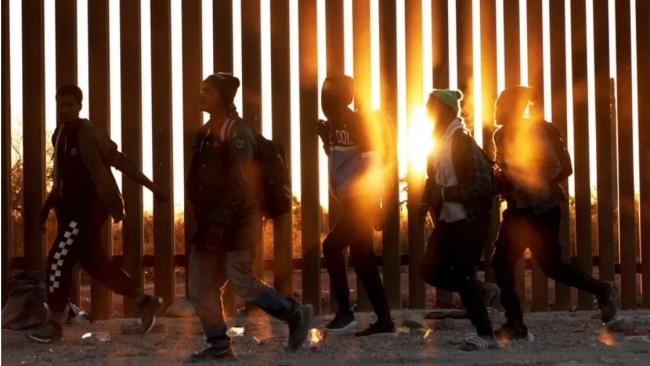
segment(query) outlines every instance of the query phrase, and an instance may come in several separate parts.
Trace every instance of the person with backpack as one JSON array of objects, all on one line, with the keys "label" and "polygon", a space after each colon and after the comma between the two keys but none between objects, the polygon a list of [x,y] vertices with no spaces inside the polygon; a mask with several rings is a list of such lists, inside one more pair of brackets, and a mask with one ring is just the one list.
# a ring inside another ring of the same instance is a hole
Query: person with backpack
[{"label": "person with backpack", "polygon": [[197,224],[197,231],[190,244],[189,265],[189,297],[201,322],[209,347],[192,355],[191,361],[205,361],[233,356],[223,312],[221,294],[223,286],[228,282],[236,294],[248,303],[257,306],[270,315],[287,323],[289,330],[288,346],[290,351],[298,350],[306,338],[311,325],[313,310],[311,305],[301,305],[294,299],[284,297],[254,275],[252,269],[256,247],[261,240],[262,210],[260,199],[259,167],[255,160],[260,148],[257,135],[246,121],[239,117],[233,101],[240,84],[239,79],[228,73],[218,73],[208,76],[202,83],[200,102],[201,110],[210,113],[210,119],[197,132],[192,159],[186,184],[189,198]]},{"label": "person with backpack", "polygon": [[426,106],[428,115],[435,124],[434,135],[436,146],[428,161],[427,175],[420,215],[423,220],[429,212],[434,222],[434,229],[430,236],[425,253],[420,265],[420,276],[426,283],[449,291],[458,292],[471,322],[476,329],[477,335],[467,338],[461,348],[466,351],[485,350],[497,347],[490,319],[484,302],[483,283],[476,278],[476,267],[480,262],[487,239],[490,222],[492,203],[495,193],[493,181],[493,169],[490,161],[472,137],[460,115],[460,102],[464,96],[458,90],[435,89],[430,94]]},{"label": "person with backpack", "polygon": [[362,283],[377,316],[377,320],[364,330],[355,333],[356,336],[366,336],[381,333],[396,333],[385,291],[380,278],[373,248],[373,227],[380,229],[382,219],[380,183],[382,179],[373,179],[381,169],[380,153],[375,145],[374,130],[380,126],[374,125],[366,113],[352,111],[348,106],[354,98],[354,82],[352,78],[342,75],[326,77],[322,87],[321,100],[322,109],[327,119],[318,121],[318,132],[328,157],[330,190],[341,205],[341,215],[323,242],[323,254],[331,280],[332,290],[339,307],[335,317],[325,326],[328,332],[345,332],[353,330],[357,325],[349,300],[349,292],[344,250],[350,246],[350,261]]},{"label": "person with backpack", "polygon": [[47,301],[50,311],[49,321],[27,333],[28,338],[40,343],[50,343],[61,339],[63,332],[62,325],[68,318],[67,308],[75,265],[79,263],[89,275],[120,295],[134,299],[139,309],[142,333],[149,333],[155,322],[155,314],[162,302],[161,298],[145,294],[123,269],[109,261],[103,248],[101,230],[110,214],[116,223],[125,218],[123,201],[110,167],[115,167],[132,180],[150,189],[158,200],[169,200],[168,194],[159,188],[150,180],[117,149],[117,145],[109,138],[104,130],[79,116],[82,105],[82,92],[77,85],[62,85],[56,95],[58,125],[52,137],[54,149],[53,164],[53,186],[46,200],[39,219],[43,232],[50,211],[53,207],[56,213],[58,233],[49,253],[46,264],[46,287]]},{"label": "person with backpack", "polygon": [[554,125],[542,119],[533,108],[538,96],[531,87],[519,86],[504,90],[495,102],[495,121],[499,126],[493,135],[496,151],[496,160],[501,173],[498,177],[499,191],[507,203],[492,259],[498,285],[501,289],[501,300],[508,321],[496,331],[497,338],[514,339],[528,339],[528,329],[524,324],[520,301],[515,291],[515,264],[527,247],[546,275],[554,280],[596,295],[601,312],[601,320],[606,323],[615,317],[618,307],[618,293],[614,284],[598,280],[562,260],[562,244],[560,240],[561,204],[567,197],[560,184],[572,173],[570,156],[559,132]]}]

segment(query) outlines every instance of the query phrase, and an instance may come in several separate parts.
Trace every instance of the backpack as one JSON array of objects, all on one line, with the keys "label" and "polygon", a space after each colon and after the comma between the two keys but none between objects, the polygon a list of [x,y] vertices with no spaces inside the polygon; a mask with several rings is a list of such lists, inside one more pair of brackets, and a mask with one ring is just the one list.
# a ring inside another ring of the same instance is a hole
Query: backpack
[{"label": "backpack", "polygon": [[541,123],[553,147],[555,153],[560,163],[561,170],[557,177],[553,181],[553,183],[559,183],[561,182],[573,174],[573,170],[572,166],[571,157],[568,151],[567,146],[560,132],[554,124],[543,121]]},{"label": "backpack", "polygon": [[292,204],[292,195],[290,181],[290,175],[284,147],[279,143],[267,139],[258,132],[254,131],[257,148],[255,158],[259,171],[261,202],[264,215],[269,218],[275,218],[291,212]]}]

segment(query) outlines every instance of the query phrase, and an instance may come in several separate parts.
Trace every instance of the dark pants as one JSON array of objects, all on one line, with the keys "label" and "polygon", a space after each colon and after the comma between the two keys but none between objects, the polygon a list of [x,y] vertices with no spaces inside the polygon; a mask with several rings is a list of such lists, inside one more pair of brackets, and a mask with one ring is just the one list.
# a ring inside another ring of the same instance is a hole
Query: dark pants
[{"label": "dark pants", "polygon": [[370,216],[363,213],[368,211],[350,201],[342,203],[342,214],[339,220],[328,234],[323,243],[323,254],[331,281],[333,293],[338,303],[340,311],[350,311],[349,290],[344,253],[345,248],[350,247],[350,261],[357,275],[360,279],[373,306],[379,320],[390,320],[390,310],[383,285],[378,270],[373,245],[373,229]]},{"label": "dark pants", "polygon": [[492,335],[492,328],[483,297],[483,283],[476,279],[476,267],[480,262],[489,226],[489,217],[468,221],[464,220],[451,223],[443,222],[438,222],[431,235],[423,258],[420,267],[420,277],[427,283],[433,286],[458,293],[472,323],[475,327],[479,335]]},{"label": "dark pants", "polygon": [[104,206],[96,199],[83,206],[70,205],[63,203],[56,208],[58,234],[49,252],[46,269],[47,279],[47,299],[48,305],[52,312],[63,312],[69,300],[69,294],[75,265],[79,263],[89,276],[98,281],[113,291],[123,296],[132,297],[137,294],[137,288],[134,282],[124,270],[109,261],[105,253],[101,232],[102,227],[108,217],[108,213]]},{"label": "dark pants", "polygon": [[557,281],[596,295],[603,293],[608,287],[607,283],[596,280],[590,275],[567,263],[562,260],[562,246],[559,240],[559,234],[561,218],[561,210],[559,206],[538,214],[534,213],[532,209],[507,209],[504,213],[492,260],[498,285],[501,289],[501,300],[506,312],[506,317],[510,322],[523,323],[523,316],[520,301],[515,291],[515,275],[514,268],[517,261],[528,247],[545,274],[547,276]]}]

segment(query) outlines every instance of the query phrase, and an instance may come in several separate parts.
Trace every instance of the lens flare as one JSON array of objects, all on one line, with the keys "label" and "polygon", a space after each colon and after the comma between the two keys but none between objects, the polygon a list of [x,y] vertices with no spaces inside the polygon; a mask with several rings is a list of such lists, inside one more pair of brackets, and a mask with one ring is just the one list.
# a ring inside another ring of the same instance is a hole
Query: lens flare
[{"label": "lens flare", "polygon": [[427,118],[423,107],[414,110],[411,116],[407,129],[407,136],[403,136],[400,140],[400,144],[405,148],[401,151],[408,151],[408,159],[409,169],[418,176],[423,176],[426,170],[427,159],[432,150],[434,145],[433,138],[433,123]]}]

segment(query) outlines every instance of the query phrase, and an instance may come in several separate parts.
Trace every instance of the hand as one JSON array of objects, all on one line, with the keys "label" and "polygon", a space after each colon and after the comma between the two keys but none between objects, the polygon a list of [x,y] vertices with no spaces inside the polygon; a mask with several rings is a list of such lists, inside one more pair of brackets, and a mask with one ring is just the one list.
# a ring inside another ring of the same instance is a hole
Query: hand
[{"label": "hand", "polygon": [[169,202],[170,198],[170,197],[167,191],[160,188],[160,187],[155,186],[151,188],[152,193],[153,191],[154,197],[155,199],[161,202]]},{"label": "hand", "polygon": [[328,143],[329,137],[329,125],[327,121],[319,119],[317,123],[317,132],[320,137],[324,143]]},{"label": "hand", "polygon": [[46,231],[46,226],[49,214],[49,209],[44,208],[41,212],[39,216],[39,225],[42,232],[45,233]]}]

